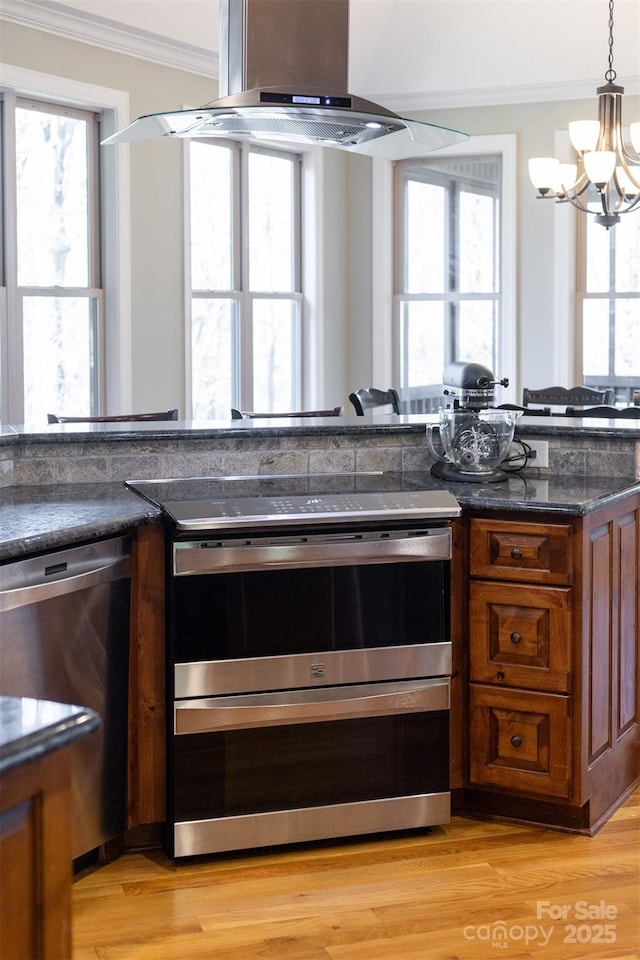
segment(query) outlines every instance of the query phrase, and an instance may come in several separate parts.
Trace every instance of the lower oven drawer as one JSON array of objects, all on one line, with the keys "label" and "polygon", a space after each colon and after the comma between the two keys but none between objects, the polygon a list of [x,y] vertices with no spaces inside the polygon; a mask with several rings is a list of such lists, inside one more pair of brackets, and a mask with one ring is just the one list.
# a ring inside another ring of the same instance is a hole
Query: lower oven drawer
[{"label": "lower oven drawer", "polygon": [[177,857],[277,844],[418,827],[449,821],[449,679],[386,683],[269,694],[213,698],[175,703],[175,732],[171,740],[171,792],[172,854]]}]

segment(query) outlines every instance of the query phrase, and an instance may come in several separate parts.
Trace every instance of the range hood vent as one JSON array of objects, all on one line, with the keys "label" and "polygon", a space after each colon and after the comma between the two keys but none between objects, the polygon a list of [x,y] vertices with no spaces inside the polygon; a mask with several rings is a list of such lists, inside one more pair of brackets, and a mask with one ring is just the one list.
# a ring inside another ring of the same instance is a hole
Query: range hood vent
[{"label": "range hood vent", "polygon": [[347,93],[348,77],[349,0],[220,0],[220,98],[197,109],[165,112],[142,116],[103,142],[107,144],[164,138],[239,138],[266,143],[313,144],[393,159],[417,156],[468,139],[466,134],[445,127],[402,118],[381,106]]}]

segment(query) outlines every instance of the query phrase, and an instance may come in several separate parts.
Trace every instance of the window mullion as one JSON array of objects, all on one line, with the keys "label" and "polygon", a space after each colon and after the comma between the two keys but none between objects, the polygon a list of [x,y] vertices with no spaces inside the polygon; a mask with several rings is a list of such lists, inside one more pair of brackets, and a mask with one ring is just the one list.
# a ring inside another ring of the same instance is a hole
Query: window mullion
[{"label": "window mullion", "polygon": [[456,359],[458,351],[459,333],[458,329],[459,319],[459,308],[457,295],[459,291],[458,265],[459,261],[459,232],[458,228],[459,212],[459,192],[454,182],[448,182],[446,189],[446,201],[448,214],[445,219],[445,225],[446,235],[444,239],[447,260],[446,267],[446,288],[448,300],[447,309],[447,329],[445,333],[445,365]]},{"label": "window mullion", "polygon": [[239,400],[241,408],[250,410],[254,408],[253,371],[253,299],[250,288],[249,261],[249,148],[239,143],[237,151],[238,155],[236,200],[234,204],[234,221],[237,227],[234,233],[237,267],[234,271],[234,280],[240,293],[238,306],[239,312],[237,327],[238,342],[237,347],[239,382]]},{"label": "window mullion", "polygon": [[6,285],[6,315],[0,352],[2,378],[2,421],[10,423],[23,423],[24,417],[23,323],[22,296],[17,287],[17,206],[15,113],[17,98],[7,91],[3,96],[3,153],[2,157],[4,189],[4,281]]}]

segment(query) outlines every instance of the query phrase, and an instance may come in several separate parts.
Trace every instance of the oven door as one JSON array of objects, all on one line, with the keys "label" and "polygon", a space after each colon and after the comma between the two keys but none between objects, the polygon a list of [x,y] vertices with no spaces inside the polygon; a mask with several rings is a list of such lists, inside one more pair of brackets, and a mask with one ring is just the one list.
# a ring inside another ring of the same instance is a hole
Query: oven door
[{"label": "oven door", "polygon": [[169,629],[176,699],[258,691],[445,675],[451,672],[451,647],[449,633],[449,574],[452,534],[448,527],[418,528],[323,534],[296,534],[175,542],[172,547],[171,606]]},{"label": "oven door", "polygon": [[448,736],[449,680],[437,679],[213,698],[175,702],[171,755],[171,795],[172,855],[178,857],[328,838],[421,827],[448,822],[450,815]]}]

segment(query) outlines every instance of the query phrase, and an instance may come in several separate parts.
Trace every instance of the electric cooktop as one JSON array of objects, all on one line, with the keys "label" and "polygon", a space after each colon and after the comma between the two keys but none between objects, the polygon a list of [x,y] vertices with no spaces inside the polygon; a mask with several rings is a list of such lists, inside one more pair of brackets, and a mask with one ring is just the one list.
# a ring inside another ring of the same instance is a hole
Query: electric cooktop
[{"label": "electric cooktop", "polygon": [[245,477],[187,478],[127,481],[127,486],[163,510],[179,531],[205,531],[218,529],[258,527],[306,522],[321,523],[378,520],[446,520],[460,515],[461,508],[453,494],[441,488],[428,473],[415,471],[410,474],[377,472],[309,475],[288,475]]}]

